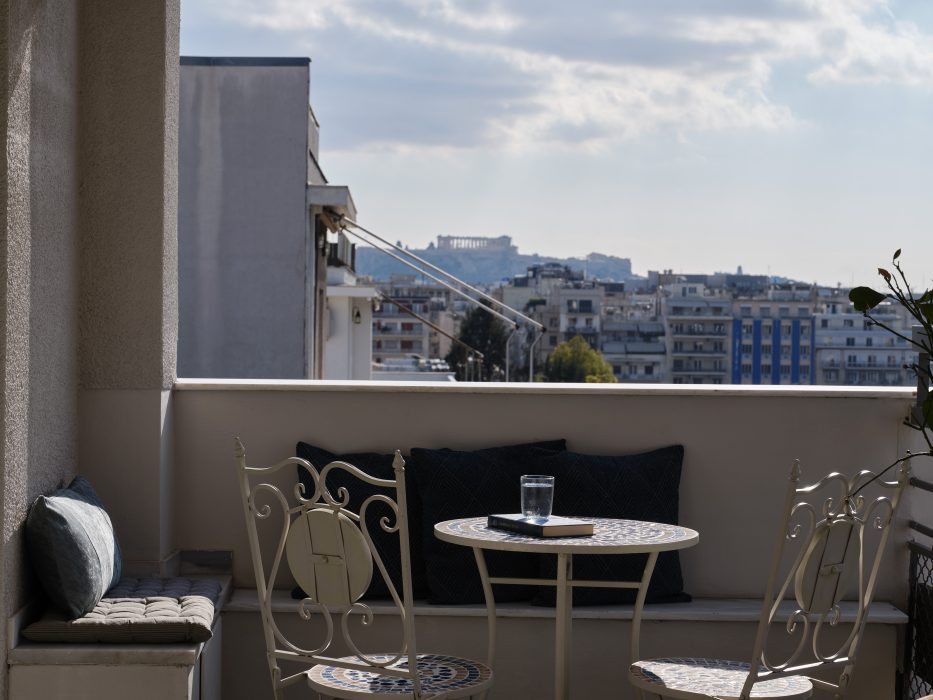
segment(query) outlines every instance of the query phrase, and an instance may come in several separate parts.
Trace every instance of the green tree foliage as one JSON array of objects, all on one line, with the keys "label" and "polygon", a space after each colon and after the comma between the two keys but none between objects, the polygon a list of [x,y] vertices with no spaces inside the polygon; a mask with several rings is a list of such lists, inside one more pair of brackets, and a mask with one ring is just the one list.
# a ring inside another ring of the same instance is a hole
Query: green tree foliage
[{"label": "green tree foliage", "polygon": [[559,344],[548,358],[545,374],[548,382],[605,383],[613,383],[617,381],[609,364],[598,351],[592,348],[581,336],[577,335],[569,341]]},{"label": "green tree foliage", "polygon": [[471,371],[468,366],[469,350],[462,345],[455,343],[445,359],[456,375],[457,381],[488,381],[502,379],[504,374],[505,346],[508,336],[508,331],[502,322],[484,309],[475,307],[466,314],[460,328],[459,341],[483,353],[483,360],[478,365],[480,369]]}]

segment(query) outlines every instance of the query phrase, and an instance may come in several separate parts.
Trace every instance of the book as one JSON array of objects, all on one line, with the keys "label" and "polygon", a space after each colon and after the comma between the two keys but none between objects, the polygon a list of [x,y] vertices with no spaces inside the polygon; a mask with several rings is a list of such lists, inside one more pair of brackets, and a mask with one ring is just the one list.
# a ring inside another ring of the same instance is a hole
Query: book
[{"label": "book", "polygon": [[593,523],[575,519],[557,516],[551,516],[547,518],[531,517],[526,517],[520,514],[500,514],[488,515],[487,526],[492,529],[498,529],[531,536],[545,537],[591,536],[594,532]]}]

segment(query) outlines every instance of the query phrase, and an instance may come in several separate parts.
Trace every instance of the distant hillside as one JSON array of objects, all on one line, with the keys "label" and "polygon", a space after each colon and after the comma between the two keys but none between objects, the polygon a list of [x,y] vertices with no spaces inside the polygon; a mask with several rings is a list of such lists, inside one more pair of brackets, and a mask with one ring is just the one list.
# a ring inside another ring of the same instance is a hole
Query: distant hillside
[{"label": "distant hillside", "polygon": [[[426,249],[410,249],[413,253],[470,284],[495,284],[523,273],[532,265],[554,262],[569,266],[572,270],[585,270],[587,278],[616,281],[625,281],[633,278],[630,259],[593,253],[584,258],[560,258],[537,255],[520,254],[514,247],[506,250],[460,249],[444,249],[433,246]],[[357,249],[356,266],[358,274],[371,276],[377,279],[388,279],[391,274],[411,274],[412,270],[375,249],[361,246]]]}]

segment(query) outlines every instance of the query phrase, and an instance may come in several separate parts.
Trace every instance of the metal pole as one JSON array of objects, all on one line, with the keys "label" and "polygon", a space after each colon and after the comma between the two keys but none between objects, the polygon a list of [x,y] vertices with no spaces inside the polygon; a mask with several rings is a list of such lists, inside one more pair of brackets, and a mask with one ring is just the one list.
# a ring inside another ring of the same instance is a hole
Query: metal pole
[{"label": "metal pole", "polygon": [[534,364],[534,346],[540,341],[544,334],[542,329],[542,332],[538,336],[531,344],[529,350],[529,382],[534,382],[534,374],[533,370]]},{"label": "metal pole", "polygon": [[505,381],[509,383],[510,369],[510,344],[513,336],[517,329],[518,328],[514,328],[509,334],[505,344]]},{"label": "metal pole", "polygon": [[540,326],[541,324],[522,313],[463,281],[451,274],[427,261],[410,251],[396,245],[372,232],[346,216],[342,216],[340,221],[357,229],[411,258],[454,281],[487,300],[513,313],[524,320]]},{"label": "metal pole", "polygon": [[[453,292],[478,307],[497,317],[514,328],[517,328],[517,323],[503,314],[488,306],[482,304],[472,297],[445,281],[419,268],[415,265],[401,257],[390,252],[380,248],[376,249],[421,274],[429,278]],[[370,245],[370,242],[355,232],[347,230],[348,234]],[[461,283],[468,287],[465,283]]]}]

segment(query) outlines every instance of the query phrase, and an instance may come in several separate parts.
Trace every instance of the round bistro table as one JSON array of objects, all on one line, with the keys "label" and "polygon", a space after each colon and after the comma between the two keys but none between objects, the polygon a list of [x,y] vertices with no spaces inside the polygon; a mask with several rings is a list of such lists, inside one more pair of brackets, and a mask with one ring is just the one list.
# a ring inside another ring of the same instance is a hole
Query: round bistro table
[{"label": "round bistro table", "polygon": [[[609,518],[578,518],[594,524],[593,536],[548,538],[534,537],[488,528],[486,516],[445,521],[435,524],[434,535],[442,541],[472,548],[481,578],[487,609],[489,634],[488,649],[488,665],[492,667],[495,650],[496,614],[491,584],[531,585],[556,585],[555,676],[555,699],[563,700],[569,699],[569,667],[572,615],[572,588],[577,587],[627,588],[638,590],[633,612],[631,649],[633,662],[639,659],[640,624],[648,585],[660,552],[687,548],[698,543],[699,535],[695,530],[675,525]],[[575,580],[572,575],[572,555],[613,554],[644,554],[649,554],[640,581],[609,581]],[[497,550],[557,555],[557,579],[526,579],[489,577],[483,550]]]}]

